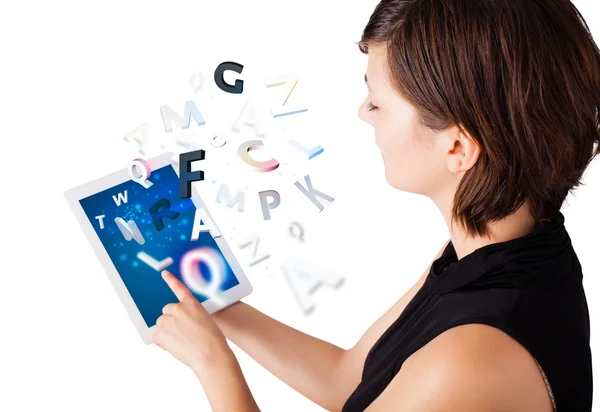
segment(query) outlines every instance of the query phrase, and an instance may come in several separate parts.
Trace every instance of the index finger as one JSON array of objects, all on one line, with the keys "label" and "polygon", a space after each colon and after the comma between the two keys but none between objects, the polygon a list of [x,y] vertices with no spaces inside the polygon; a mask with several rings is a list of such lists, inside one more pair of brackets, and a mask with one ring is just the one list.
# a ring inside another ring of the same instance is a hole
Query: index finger
[{"label": "index finger", "polygon": [[167,270],[162,270],[161,274],[163,278],[176,296],[180,302],[188,299],[193,296],[191,292],[183,283]]}]

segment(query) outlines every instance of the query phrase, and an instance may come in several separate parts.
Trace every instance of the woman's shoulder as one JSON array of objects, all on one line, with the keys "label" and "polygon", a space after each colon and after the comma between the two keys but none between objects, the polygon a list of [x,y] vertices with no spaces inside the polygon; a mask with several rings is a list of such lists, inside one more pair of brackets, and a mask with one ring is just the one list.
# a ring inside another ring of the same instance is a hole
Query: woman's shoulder
[{"label": "woman's shoulder", "polygon": [[379,400],[383,404],[387,400],[390,404],[402,398],[403,408],[410,410],[417,405],[422,408],[427,405],[434,409],[439,406],[448,411],[493,410],[520,411],[553,411],[552,401],[541,372],[536,361],[526,349],[511,337],[499,329],[483,324],[465,324],[448,329],[441,333],[407,358],[402,367]]}]

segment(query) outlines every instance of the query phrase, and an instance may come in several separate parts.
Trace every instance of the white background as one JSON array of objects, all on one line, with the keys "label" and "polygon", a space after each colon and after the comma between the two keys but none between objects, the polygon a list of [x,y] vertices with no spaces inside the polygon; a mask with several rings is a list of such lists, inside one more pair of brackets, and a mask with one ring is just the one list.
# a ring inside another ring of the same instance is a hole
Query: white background
[{"label": "white background", "polygon": [[[357,111],[367,91],[363,79],[367,61],[355,44],[378,1],[203,1],[5,2],[0,8],[0,110],[1,115],[0,231],[2,268],[0,342],[0,411],[211,410],[203,391],[190,370],[154,345],[143,345],[64,198],[63,191],[121,169],[137,153],[121,139],[141,123],[156,118],[160,106],[167,103],[180,112],[184,101],[193,98],[206,112],[207,123],[198,135],[227,130],[248,98],[264,92],[264,77],[289,72],[299,72],[298,92],[306,98],[309,111],[287,120],[287,133],[298,133],[298,141],[323,145],[326,151],[307,163],[299,163],[299,173],[310,172],[314,186],[337,199],[321,213],[281,182],[282,204],[268,225],[257,213],[257,198],[249,195],[243,220],[220,204],[219,212],[239,221],[227,227],[227,233],[259,231],[273,256],[290,251],[296,243],[286,232],[289,219],[296,218],[305,226],[307,252],[315,261],[344,275],[346,282],[337,290],[324,288],[316,294],[316,310],[304,317],[288,286],[273,265],[247,271],[256,291],[243,300],[273,317],[299,329],[349,349],[365,330],[416,281],[449,235],[438,209],[426,198],[393,190],[387,185],[371,127],[358,120]],[[591,317],[595,372],[599,366],[600,291],[598,253],[600,170],[596,159],[583,177],[585,183],[564,204],[565,223],[581,262]],[[233,345],[254,396],[263,411],[315,411],[322,410],[275,378]],[[243,64],[244,95],[232,96],[219,91],[211,78],[215,67],[225,60]],[[600,39],[600,8],[594,0],[575,1],[596,37]],[[204,73],[204,87],[194,96],[188,81],[195,70]]]}]

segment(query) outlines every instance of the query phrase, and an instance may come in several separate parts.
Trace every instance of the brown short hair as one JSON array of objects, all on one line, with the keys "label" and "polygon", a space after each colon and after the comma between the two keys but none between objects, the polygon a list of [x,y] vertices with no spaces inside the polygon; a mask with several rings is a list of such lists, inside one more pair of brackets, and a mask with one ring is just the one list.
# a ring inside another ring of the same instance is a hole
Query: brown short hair
[{"label": "brown short hair", "polygon": [[488,235],[487,223],[510,215],[529,199],[536,221],[556,216],[570,190],[582,184],[580,180],[588,164],[600,151],[600,52],[583,17],[569,0],[383,0],[376,7],[357,44],[363,53],[368,53],[368,44],[385,44],[391,82],[398,93],[416,107],[421,125],[438,131],[455,125],[475,139],[482,149],[476,165],[466,172],[455,194],[452,215],[471,235]]}]

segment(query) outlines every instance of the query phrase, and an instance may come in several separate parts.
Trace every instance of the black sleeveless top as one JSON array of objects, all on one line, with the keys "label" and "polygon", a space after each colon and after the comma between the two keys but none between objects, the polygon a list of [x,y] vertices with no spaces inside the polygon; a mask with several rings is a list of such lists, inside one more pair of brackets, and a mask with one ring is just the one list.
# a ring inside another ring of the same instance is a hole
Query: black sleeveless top
[{"label": "black sleeveless top", "polygon": [[519,238],[484,246],[458,260],[452,242],[448,244],[440,257],[433,262],[426,281],[401,314],[376,342],[366,357],[361,382],[345,403],[342,412],[364,411],[383,391],[398,372],[407,358],[442,332],[458,325],[472,323],[486,324],[502,330],[525,347],[537,361],[547,378],[558,412],[592,411],[592,375],[589,314],[582,282],[582,269],[564,225],[564,215],[560,212],[552,220],[541,222],[532,232]]}]

